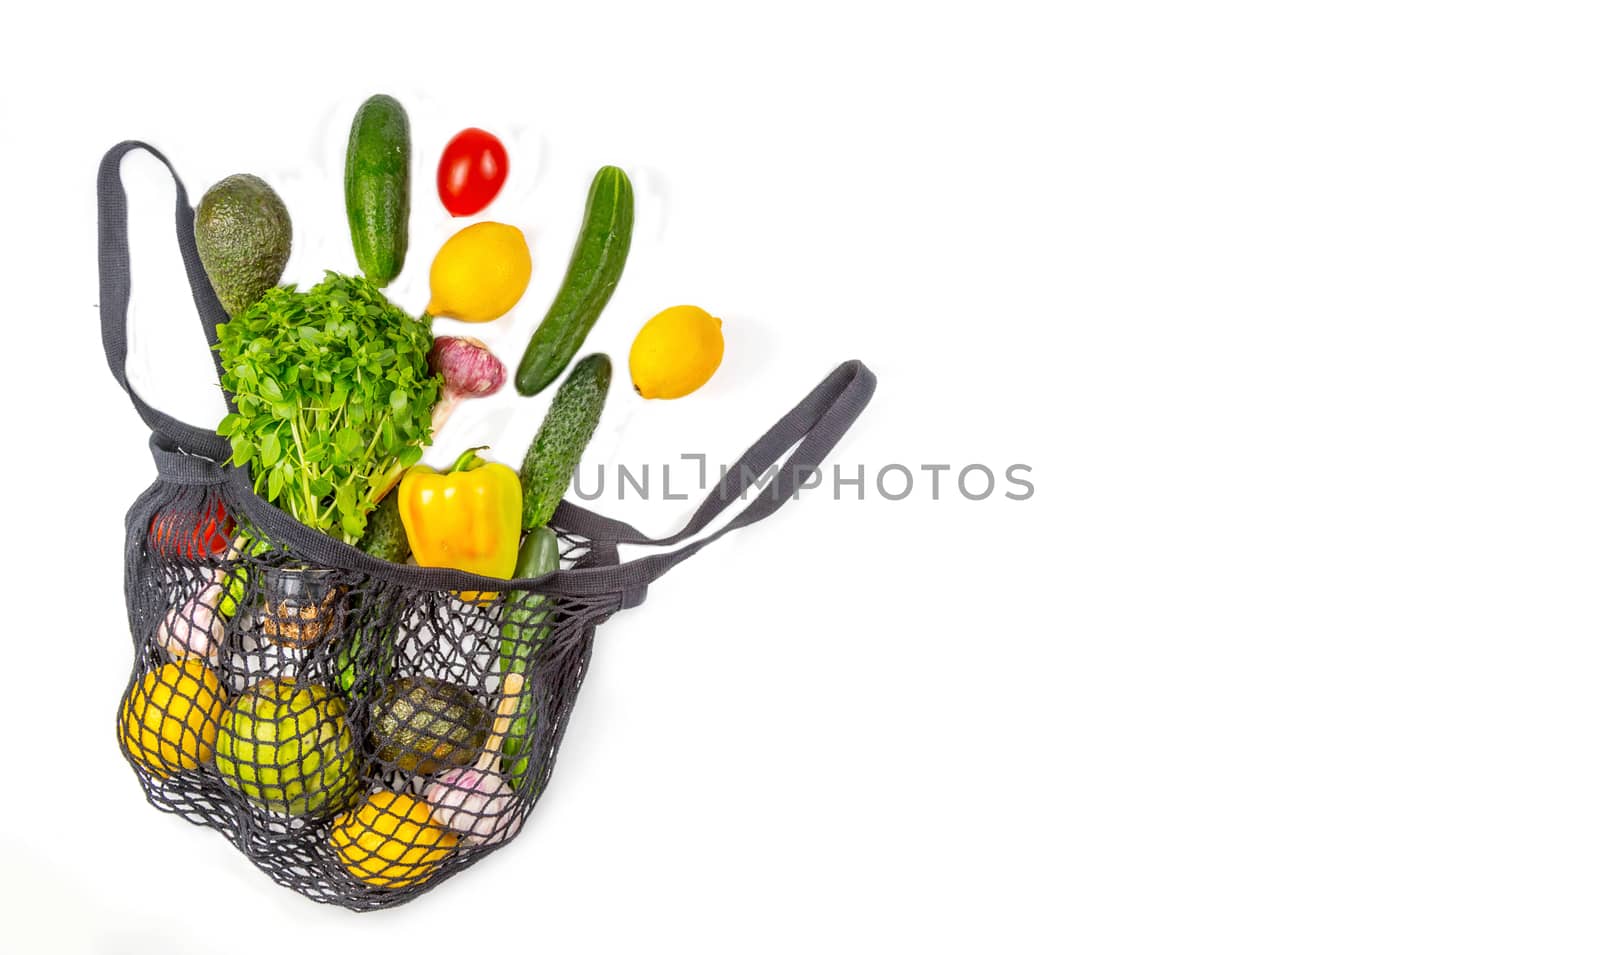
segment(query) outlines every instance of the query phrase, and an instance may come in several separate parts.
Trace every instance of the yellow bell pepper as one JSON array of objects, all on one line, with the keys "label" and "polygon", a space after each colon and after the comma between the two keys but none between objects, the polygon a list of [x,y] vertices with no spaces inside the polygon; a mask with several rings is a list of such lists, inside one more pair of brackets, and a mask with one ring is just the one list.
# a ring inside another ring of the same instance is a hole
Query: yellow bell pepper
[{"label": "yellow bell pepper", "polygon": [[[473,448],[462,454],[448,472],[441,473],[421,464],[408,468],[397,489],[400,516],[415,559],[422,566],[452,568],[493,577],[510,578],[515,570],[521,527],[521,489],[518,473],[507,465],[485,461],[476,453],[484,448]],[[492,599],[493,594],[461,593],[465,601]]]}]

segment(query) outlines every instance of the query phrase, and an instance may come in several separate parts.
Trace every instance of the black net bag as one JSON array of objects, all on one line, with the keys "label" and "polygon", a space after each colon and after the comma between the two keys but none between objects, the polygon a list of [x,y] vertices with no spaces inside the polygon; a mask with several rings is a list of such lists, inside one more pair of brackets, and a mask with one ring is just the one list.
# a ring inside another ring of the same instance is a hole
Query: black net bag
[{"label": "black net bag", "polygon": [[[125,370],[130,268],[121,157],[144,144],[128,142],[109,151],[98,174],[102,337],[111,371],[149,427],[157,477],[126,514],[125,591],[134,653],[132,673],[116,714],[116,736],[151,805],[222,833],[273,880],[314,900],[364,912],[407,902],[511,841],[547,784],[601,622],[641,602],[651,581],[722,534],[760,520],[797,495],[872,396],[875,378],[860,362],[842,364],[732,465],[680,533],[658,540],[564,500],[550,523],[561,544],[560,569],[535,579],[500,580],[458,571],[391,564],[305,526],[254,493],[248,472],[228,465],[228,441],[156,411],[130,389]],[[203,329],[212,346],[224,314],[198,260],[188,197],[175,175],[177,236]],[[620,563],[618,544],[680,545],[675,549]],[[743,509],[712,533],[691,541],[736,501]]]}]

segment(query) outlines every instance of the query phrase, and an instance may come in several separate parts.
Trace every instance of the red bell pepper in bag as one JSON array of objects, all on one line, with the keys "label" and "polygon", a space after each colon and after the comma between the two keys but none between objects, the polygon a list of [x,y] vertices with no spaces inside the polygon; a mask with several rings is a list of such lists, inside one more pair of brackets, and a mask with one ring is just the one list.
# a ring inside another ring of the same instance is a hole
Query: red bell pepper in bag
[{"label": "red bell pepper in bag", "polygon": [[156,553],[164,557],[180,557],[194,559],[219,555],[227,549],[235,523],[219,499],[209,511],[202,513],[174,511],[162,511],[157,513],[150,523],[150,541]]}]

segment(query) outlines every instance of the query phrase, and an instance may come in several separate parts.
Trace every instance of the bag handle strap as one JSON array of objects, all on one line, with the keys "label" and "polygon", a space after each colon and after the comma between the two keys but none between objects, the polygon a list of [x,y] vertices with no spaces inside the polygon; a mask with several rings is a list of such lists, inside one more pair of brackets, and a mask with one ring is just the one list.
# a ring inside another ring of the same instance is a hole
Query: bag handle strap
[{"label": "bag handle strap", "polygon": [[558,586],[567,591],[596,594],[622,592],[624,609],[642,602],[648,584],[713,541],[734,530],[762,520],[795,496],[869,403],[876,387],[876,376],[859,360],[843,362],[758,440],[725,473],[682,530],[665,538],[651,539],[628,524],[598,515],[564,500],[556,510],[552,523],[595,540],[615,544],[674,545],[700,532],[758,481],[791,446],[795,448],[769,485],[721,529],[673,551],[639,558],[621,565],[558,572]]},{"label": "bag handle strap", "polygon": [[[100,312],[103,346],[113,377],[128,395],[140,416],[154,431],[185,452],[203,455],[219,462],[227,460],[231,451],[229,443],[215,432],[188,424],[151,407],[131,388],[126,374],[128,308],[131,295],[131,268],[128,235],[127,197],[121,176],[121,161],[128,153],[142,149],[165,165],[172,177],[176,192],[175,221],[177,238],[191,290],[209,346],[217,345],[216,326],[228,319],[200,262],[193,231],[194,215],[182,183],[166,156],[147,144],[129,140],[109,149],[100,165],[98,177],[98,209]],[[212,356],[220,378],[222,372],[220,357],[213,349]]]}]

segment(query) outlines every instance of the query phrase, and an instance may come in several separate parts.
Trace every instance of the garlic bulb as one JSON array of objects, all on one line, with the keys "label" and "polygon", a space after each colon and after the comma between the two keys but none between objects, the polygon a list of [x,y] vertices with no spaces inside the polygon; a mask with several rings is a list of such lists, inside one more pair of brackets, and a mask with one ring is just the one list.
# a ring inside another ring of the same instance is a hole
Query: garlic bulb
[{"label": "garlic bulb", "polygon": [[432,807],[432,818],[438,824],[457,833],[463,845],[490,845],[509,839],[519,831],[523,818],[514,792],[505,776],[499,771],[500,751],[525,683],[524,675],[512,673],[504,677],[492,731],[477,762],[473,766],[453,768],[432,780],[423,788],[422,799]]},{"label": "garlic bulb", "polygon": [[217,609],[225,592],[222,584],[213,582],[198,594],[168,612],[158,627],[157,644],[174,660],[198,656],[215,665],[224,633],[224,623]]},{"label": "garlic bulb", "polygon": [[516,810],[515,796],[504,776],[499,773],[473,767],[460,767],[447,771],[428,783],[421,798],[432,807],[432,817],[439,824],[459,834],[462,843],[468,845],[491,845],[508,839],[520,829],[522,817]]},{"label": "garlic bulb", "polygon": [[480,339],[468,337],[436,336],[428,359],[430,368],[442,377],[443,387],[432,414],[432,431],[437,433],[459,403],[466,399],[486,396],[495,392],[502,386],[506,376],[505,366]]}]

